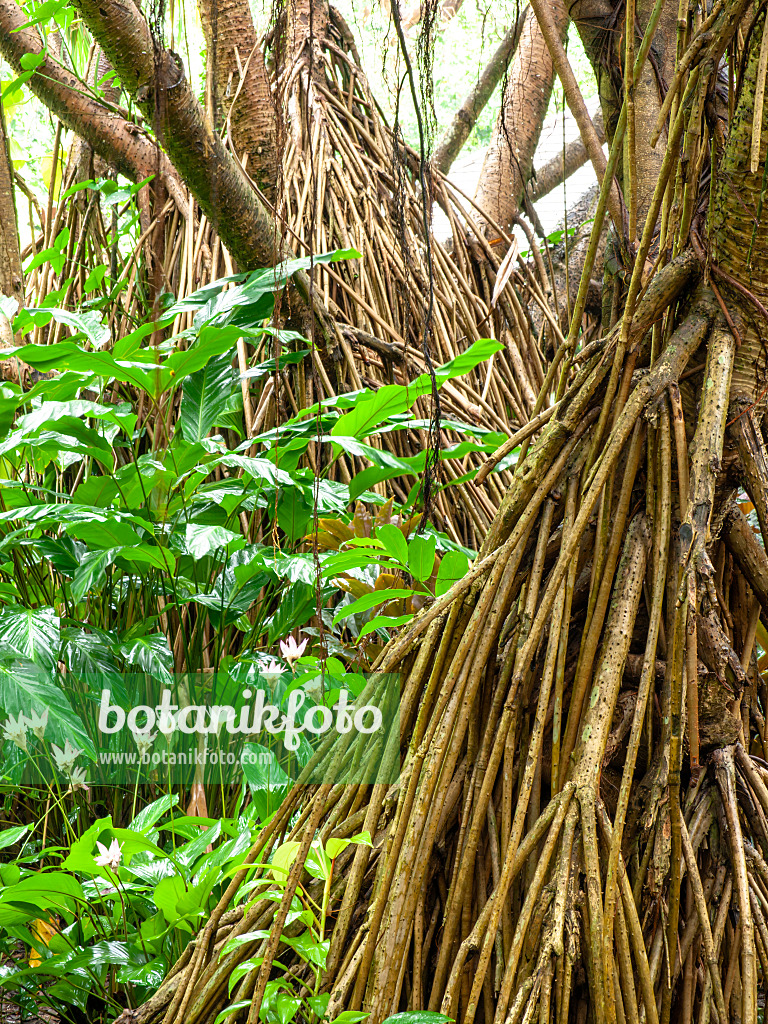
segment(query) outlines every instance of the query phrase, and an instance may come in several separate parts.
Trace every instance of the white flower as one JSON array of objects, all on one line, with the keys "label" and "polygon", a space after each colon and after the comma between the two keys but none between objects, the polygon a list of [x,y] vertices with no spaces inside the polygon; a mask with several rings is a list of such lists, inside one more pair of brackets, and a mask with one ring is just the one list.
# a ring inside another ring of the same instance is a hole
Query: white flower
[{"label": "white flower", "polygon": [[280,664],[273,659],[268,662],[260,662],[259,667],[259,671],[261,676],[269,686],[273,689],[279,680],[281,675],[286,671]]},{"label": "white flower", "polygon": [[133,738],[136,743],[140,756],[143,757],[153,744],[157,737],[157,733],[141,732],[132,728],[132,734]]},{"label": "white flower", "polygon": [[64,750],[52,743],[52,750],[54,759],[57,766],[64,774],[71,777],[74,769],[74,763],[79,755],[83,752],[80,748],[73,747],[69,740],[66,740]]},{"label": "white flower", "polygon": [[47,707],[40,716],[33,710],[31,716],[26,719],[28,725],[38,740],[43,741],[48,722],[49,710]]},{"label": "white flower", "polygon": [[99,842],[97,842],[97,846],[101,855],[95,858],[95,863],[100,866],[109,868],[115,872],[122,861],[122,856],[120,844],[117,839],[114,839],[108,848]]},{"label": "white flower", "polygon": [[291,634],[285,641],[281,640],[280,645],[281,654],[288,663],[292,670],[294,664],[303,654],[308,642],[306,637],[299,645]]},{"label": "white flower", "polygon": [[86,783],[86,773],[84,768],[74,768],[69,776],[70,782],[70,789],[72,792],[76,792],[80,790],[88,791],[89,787]]},{"label": "white flower", "polygon": [[3,727],[3,734],[5,739],[9,740],[22,750],[27,752],[27,742],[26,738],[27,728],[27,724],[24,716],[19,713],[18,720],[11,716]]}]

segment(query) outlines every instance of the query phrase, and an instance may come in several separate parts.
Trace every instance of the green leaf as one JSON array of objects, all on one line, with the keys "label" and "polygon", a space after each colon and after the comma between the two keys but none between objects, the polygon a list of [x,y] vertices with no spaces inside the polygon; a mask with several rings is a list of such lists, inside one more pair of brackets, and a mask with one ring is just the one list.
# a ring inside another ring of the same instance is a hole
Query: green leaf
[{"label": "green leaf", "polygon": [[405,568],[408,563],[408,545],[403,533],[395,524],[386,523],[376,528],[376,538],[380,540],[388,554],[397,561]]},{"label": "green leaf", "polygon": [[58,660],[60,645],[60,620],[52,608],[29,609],[18,606],[10,606],[0,616],[0,645],[11,649],[30,661],[47,669],[52,669]]},{"label": "green leaf", "polygon": [[221,1024],[236,1011],[251,1006],[251,1000],[247,999],[231,1004],[218,1014],[213,1023],[214,1024]]},{"label": "green leaf", "polygon": [[366,594],[351,603],[339,609],[333,619],[333,624],[352,615],[366,611],[392,600],[410,598],[416,593],[413,589],[391,588],[376,591]]},{"label": "green leaf", "polygon": [[62,871],[41,871],[31,875],[14,885],[4,887],[0,893],[0,904],[15,903],[30,903],[42,910],[58,912],[74,912],[85,903],[82,887],[74,877]]},{"label": "green leaf", "polygon": [[408,1011],[396,1014],[387,1018],[382,1024],[452,1024],[454,1019],[440,1013],[428,1011]]},{"label": "green leaf", "polygon": [[49,713],[46,740],[52,740],[63,747],[67,739],[92,759],[96,759],[94,749],[84,726],[73,710],[65,693],[50,678],[49,671],[28,661],[7,660],[0,662],[0,706],[6,713],[15,717],[22,715],[29,716],[32,711],[40,715],[47,709]]},{"label": "green leaf", "polygon": [[228,546],[237,543],[241,546],[244,542],[243,536],[220,526],[214,525],[210,526],[192,523],[187,523],[185,531],[185,543],[187,554],[198,561],[223,548],[231,550]]},{"label": "green leaf", "polygon": [[[426,372],[407,385],[386,385],[373,392],[365,391],[353,410],[340,417],[330,432],[334,436],[353,436],[361,439],[369,435],[390,416],[407,411],[418,399],[431,392],[432,384],[430,375]],[[436,381],[439,387],[446,381],[466,374],[504,346],[494,339],[480,339],[453,360],[435,369]]]},{"label": "green leaf", "polygon": [[290,870],[297,857],[301,843],[294,841],[286,841],[275,850],[270,860],[272,876],[278,881],[286,881]]},{"label": "green leaf", "polygon": [[51,315],[55,320],[68,326],[76,332],[83,334],[96,349],[102,349],[110,340],[110,332],[108,327],[102,323],[99,314],[92,310],[84,312],[77,312],[55,308],[46,309],[29,307],[26,312],[33,314],[46,312]]},{"label": "green leaf", "polygon": [[225,411],[233,387],[234,379],[231,355],[227,352],[210,359],[204,368],[192,374],[184,381],[179,420],[185,439],[191,442],[198,442],[206,438]]},{"label": "green leaf", "polygon": [[423,582],[431,577],[434,567],[436,544],[436,538],[432,536],[415,536],[408,545],[408,567],[411,574],[416,580]]},{"label": "green leaf", "polygon": [[120,548],[107,548],[94,551],[90,551],[85,555],[76,571],[70,587],[71,596],[75,602],[79,602],[90,590],[99,590],[106,581],[106,569],[113,564],[115,557]]},{"label": "green leaf", "polygon": [[0,832],[0,850],[15,844],[29,831],[29,826],[18,826],[6,829]]},{"label": "green leaf", "polygon": [[161,797],[147,805],[136,815],[131,823],[130,828],[135,831],[144,833],[149,829],[164,815],[179,803],[179,794],[166,793]]},{"label": "green leaf", "polygon": [[382,629],[397,628],[413,619],[413,613],[409,613],[398,616],[377,615],[368,622],[364,624],[359,633],[359,639],[378,629]]},{"label": "green leaf", "polygon": [[177,875],[164,877],[155,887],[152,898],[156,907],[163,915],[168,925],[175,926],[184,915],[177,910],[177,904],[187,895],[187,889],[183,879]]},{"label": "green leaf", "polygon": [[435,591],[437,598],[445,593],[459,580],[465,576],[469,568],[469,559],[464,552],[454,550],[446,552],[442,557],[436,580]]}]

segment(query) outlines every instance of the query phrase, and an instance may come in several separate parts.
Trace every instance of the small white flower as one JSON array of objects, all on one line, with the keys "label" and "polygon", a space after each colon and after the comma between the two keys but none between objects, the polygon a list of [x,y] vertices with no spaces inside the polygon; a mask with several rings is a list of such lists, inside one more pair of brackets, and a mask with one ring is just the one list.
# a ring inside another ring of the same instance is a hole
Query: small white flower
[{"label": "small white flower", "polygon": [[3,734],[5,739],[9,740],[22,750],[27,752],[27,741],[26,737],[27,729],[27,724],[24,716],[20,713],[17,720],[11,715],[3,727]]},{"label": "small white flower", "polygon": [[142,732],[135,730],[131,730],[133,738],[136,743],[140,756],[143,757],[153,744],[157,737],[157,733]]},{"label": "small white flower", "polygon": [[280,648],[282,656],[289,664],[292,670],[295,663],[303,654],[308,642],[306,637],[299,645],[292,635],[285,640],[280,640]]},{"label": "small white flower", "polygon": [[26,720],[28,725],[38,740],[43,741],[48,722],[49,710],[47,707],[40,716],[34,710]]},{"label": "small white flower", "polygon": [[122,854],[120,844],[118,840],[114,839],[108,848],[99,842],[96,843],[101,855],[94,859],[97,865],[109,868],[115,872],[118,868],[122,859]]},{"label": "small white flower", "polygon": [[75,762],[77,758],[83,751],[79,748],[73,747],[69,740],[66,740],[64,749],[59,748],[56,744],[52,744],[52,751],[55,763],[60,770],[71,778],[73,771]]},{"label": "small white flower", "polygon": [[269,663],[262,661],[259,665],[259,671],[261,676],[269,686],[273,689],[286,670],[274,659],[270,659]]},{"label": "small white flower", "polygon": [[84,768],[74,768],[69,776],[70,782],[70,788],[71,792],[75,792],[82,790],[87,792],[90,789],[86,783],[86,773]]}]

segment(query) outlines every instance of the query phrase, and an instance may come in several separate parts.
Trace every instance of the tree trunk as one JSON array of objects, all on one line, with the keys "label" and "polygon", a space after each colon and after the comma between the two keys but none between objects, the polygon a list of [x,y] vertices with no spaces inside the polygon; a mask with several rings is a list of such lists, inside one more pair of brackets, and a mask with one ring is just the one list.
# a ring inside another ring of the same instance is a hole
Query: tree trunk
[{"label": "tree trunk", "polygon": [[[581,138],[577,138],[565,146],[562,152],[555,155],[543,166],[535,170],[529,193],[532,202],[538,202],[565,181],[589,160],[589,154]],[[592,121],[601,143],[605,141],[602,113],[598,113]]]},{"label": "tree trunk", "polygon": [[526,20],[527,9],[521,13],[510,27],[475,84],[469,92],[435,147],[432,159],[432,165],[443,174],[447,174],[467,140],[478,119],[499,83],[506,73],[511,59],[517,48]]},{"label": "tree trunk", "polygon": [[[23,304],[23,279],[16,214],[12,164],[4,111],[0,100],[0,295],[16,300],[19,307]],[[6,310],[0,310],[0,342],[7,345],[13,345],[13,336]]]},{"label": "tree trunk", "polygon": [[200,105],[191,90],[179,57],[167,50],[156,51],[147,23],[133,1],[100,3],[95,0],[77,0],[77,9],[119,76],[122,85],[133,97],[154,128],[158,139],[167,151],[177,169],[231,253],[244,269],[272,266],[281,248],[274,238],[274,222],[223,145],[218,135],[207,126]]},{"label": "tree trunk", "polygon": [[[532,172],[534,156],[551,95],[555,76],[553,62],[533,12],[530,8],[526,14],[518,46],[510,68],[499,115],[491,142],[483,162],[475,200],[488,217],[506,231],[510,229]],[[552,13],[561,38],[565,38],[569,15],[561,0],[553,0]]]},{"label": "tree trunk", "polygon": [[[93,99],[82,87],[82,83],[67,69],[49,55],[26,83],[31,90],[61,122],[90,144],[105,160],[132,181],[137,182],[160,173],[169,191],[182,209],[186,204],[179,177],[168,159],[157,146],[123,116]],[[43,46],[38,30],[24,27],[29,20],[22,8],[12,0],[0,0],[0,53],[17,73],[22,73],[21,57],[27,54],[41,55]]]},{"label": "tree trunk", "polygon": [[[270,200],[274,200],[278,174],[277,131],[278,110],[273,100],[263,53],[258,43],[248,0],[199,0],[199,8],[208,54],[208,73],[212,78],[216,103],[229,127],[235,151],[251,176]],[[214,123],[218,124],[218,118],[214,115]]]}]

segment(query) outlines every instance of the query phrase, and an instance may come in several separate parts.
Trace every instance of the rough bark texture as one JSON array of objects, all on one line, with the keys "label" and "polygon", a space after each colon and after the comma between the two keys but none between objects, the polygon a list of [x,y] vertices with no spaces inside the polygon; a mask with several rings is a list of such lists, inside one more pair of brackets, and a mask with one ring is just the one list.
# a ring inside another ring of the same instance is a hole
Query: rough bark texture
[{"label": "rough bark texture", "polygon": [[[0,294],[14,298],[21,304],[23,281],[14,196],[13,173],[3,108],[0,102]],[[0,341],[10,340],[4,337],[2,318],[0,313]]]},{"label": "rough bark texture", "polygon": [[[199,0],[199,10],[208,52],[209,66],[213,71],[216,102],[223,119],[228,121],[233,145],[238,156],[246,165],[249,174],[270,199],[274,197],[278,173],[276,114],[263,53],[258,43],[248,0]],[[218,126],[219,118],[213,119]]]},{"label": "rough bark texture", "polygon": [[522,31],[526,21],[526,8],[518,17],[504,37],[473,87],[467,95],[437,144],[432,159],[433,166],[442,173],[447,174],[469,136],[483,110],[489,101],[496,87],[506,72],[510,61],[518,46]]},{"label": "rough bark texture", "polygon": [[[500,113],[491,143],[485,157],[475,198],[485,213],[505,230],[510,227],[533,167],[533,159],[554,83],[554,66],[542,33],[532,11],[527,10],[519,44],[511,66]],[[568,16],[562,0],[553,0],[552,10],[561,38],[565,38]]]},{"label": "rough bark texture", "polygon": [[78,0],[76,7],[118,74],[123,86],[135,99],[140,108],[153,125],[158,138],[228,249],[245,270],[272,265],[279,247],[276,243],[273,221],[218,136],[206,124],[201,107],[191,90],[179,57],[167,50],[156,52],[147,23],[132,0],[97,2],[93,0]]}]

